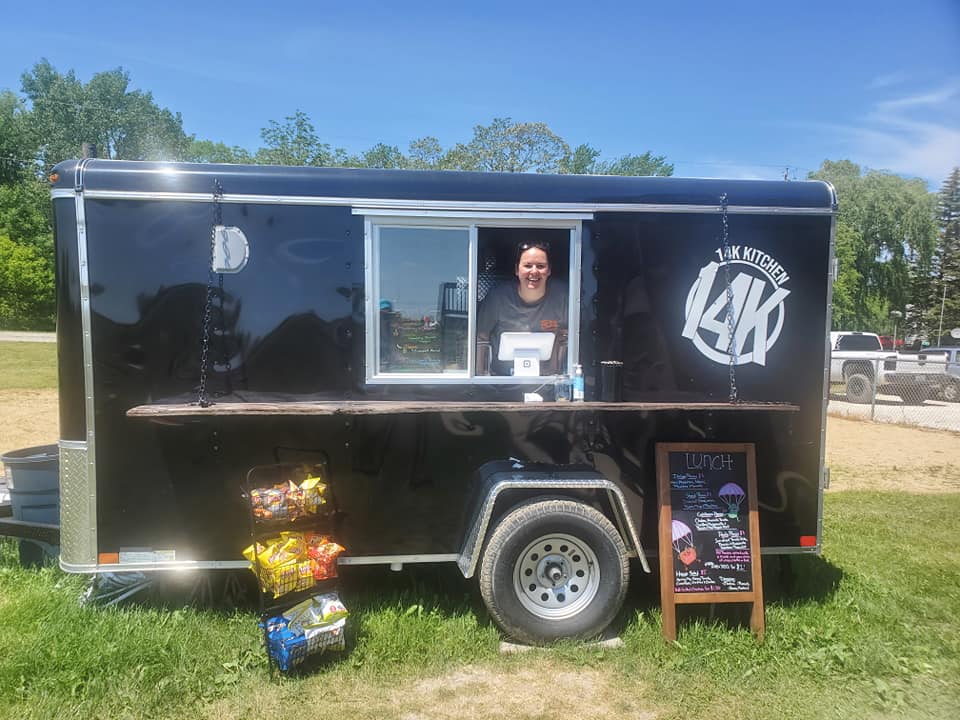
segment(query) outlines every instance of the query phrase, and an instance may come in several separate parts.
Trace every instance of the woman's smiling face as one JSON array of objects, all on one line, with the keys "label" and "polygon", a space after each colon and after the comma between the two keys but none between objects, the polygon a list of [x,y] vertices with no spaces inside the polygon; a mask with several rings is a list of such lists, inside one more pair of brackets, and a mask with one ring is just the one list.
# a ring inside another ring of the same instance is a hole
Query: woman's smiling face
[{"label": "woman's smiling face", "polygon": [[550,267],[547,253],[542,249],[534,247],[524,251],[520,256],[517,268],[517,275],[520,281],[521,287],[530,290],[537,290],[545,287],[546,282],[550,275]]}]

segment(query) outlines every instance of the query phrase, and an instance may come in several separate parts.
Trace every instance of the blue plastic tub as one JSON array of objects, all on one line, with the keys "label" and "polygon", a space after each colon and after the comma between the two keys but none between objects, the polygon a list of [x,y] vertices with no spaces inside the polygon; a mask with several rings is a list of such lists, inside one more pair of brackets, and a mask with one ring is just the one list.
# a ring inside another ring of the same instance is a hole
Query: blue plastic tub
[{"label": "blue plastic tub", "polygon": [[[11,510],[13,519],[28,522],[59,525],[59,454],[57,445],[46,445],[11,451],[0,455],[0,460],[4,465],[7,484],[11,499]],[[45,555],[56,558],[59,554],[59,547],[32,540],[24,539],[20,541],[21,558],[36,559],[38,549]]]}]

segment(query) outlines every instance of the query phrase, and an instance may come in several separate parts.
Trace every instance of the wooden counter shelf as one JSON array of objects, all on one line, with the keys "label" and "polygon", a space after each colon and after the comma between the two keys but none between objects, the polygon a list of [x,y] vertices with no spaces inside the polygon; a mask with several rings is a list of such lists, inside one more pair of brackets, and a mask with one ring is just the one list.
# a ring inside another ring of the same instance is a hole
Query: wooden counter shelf
[{"label": "wooden counter shelf", "polygon": [[224,402],[202,407],[195,403],[181,404],[153,404],[136,406],[126,412],[129,417],[153,419],[185,417],[248,416],[353,415],[371,415],[464,412],[571,412],[594,411],[609,412],[642,411],[650,412],[683,410],[692,411],[744,411],[799,412],[799,406],[785,403],[751,402],[620,402],[616,403],[598,402],[544,402],[450,401],[444,402],[391,400],[387,401],[238,402]]}]

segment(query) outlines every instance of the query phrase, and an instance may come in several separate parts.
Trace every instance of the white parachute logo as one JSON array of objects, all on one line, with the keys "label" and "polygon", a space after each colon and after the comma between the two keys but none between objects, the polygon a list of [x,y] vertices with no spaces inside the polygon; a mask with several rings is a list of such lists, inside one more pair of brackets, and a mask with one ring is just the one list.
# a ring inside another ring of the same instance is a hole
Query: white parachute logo
[{"label": "white parachute logo", "polygon": [[[730,248],[728,261],[733,299],[734,345],[737,366],[749,363],[765,366],[767,353],[777,341],[783,328],[785,318],[784,299],[791,293],[781,285],[789,279],[785,270],[770,256],[753,248],[736,246]],[[690,339],[698,350],[712,361],[723,364],[731,362],[728,352],[730,342],[727,318],[728,306],[726,282],[726,273],[718,273],[722,264],[711,262],[701,269],[686,298],[683,337]]]}]

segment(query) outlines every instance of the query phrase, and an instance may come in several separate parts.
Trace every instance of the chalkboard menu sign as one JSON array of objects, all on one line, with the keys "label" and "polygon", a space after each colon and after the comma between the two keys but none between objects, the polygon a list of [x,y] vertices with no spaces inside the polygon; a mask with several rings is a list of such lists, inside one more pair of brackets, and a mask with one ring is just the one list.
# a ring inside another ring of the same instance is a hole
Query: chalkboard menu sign
[{"label": "chalkboard menu sign", "polygon": [[657,460],[659,507],[659,557],[664,636],[671,641],[676,638],[675,606],[681,603],[752,602],[751,627],[760,639],[763,633],[763,607],[756,493],[755,450],[752,444],[718,443],[659,443],[657,447]]}]

